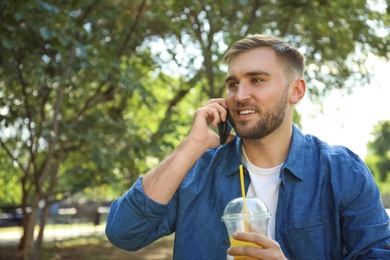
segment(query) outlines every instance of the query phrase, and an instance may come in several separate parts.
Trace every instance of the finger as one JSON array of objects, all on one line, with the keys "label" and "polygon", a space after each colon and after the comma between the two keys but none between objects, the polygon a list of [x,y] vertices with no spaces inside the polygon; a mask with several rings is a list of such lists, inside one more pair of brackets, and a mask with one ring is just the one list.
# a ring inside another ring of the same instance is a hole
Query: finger
[{"label": "finger", "polygon": [[280,248],[268,248],[268,249],[249,246],[238,246],[236,247],[232,247],[228,249],[227,254],[231,255],[232,256],[251,257],[250,259],[274,259],[287,260],[287,259],[283,253]]},{"label": "finger", "polygon": [[264,235],[258,233],[250,232],[237,232],[233,234],[233,237],[238,240],[244,241],[251,242],[263,247],[264,248],[268,248],[274,246],[276,241],[275,241],[268,237]]},{"label": "finger", "polygon": [[225,122],[227,118],[227,109],[224,107],[219,103],[210,103],[205,106],[205,108],[212,108],[218,110],[219,115],[219,119],[218,122],[221,121]]},{"label": "finger", "polygon": [[[251,242],[253,246],[248,246],[232,247],[228,250],[229,254],[234,255],[243,255],[255,257],[259,259],[274,259],[275,256],[278,259],[285,259],[284,255],[278,242],[266,236],[262,235],[258,233],[248,232],[237,232],[232,235],[237,240]],[[260,246],[260,248],[257,247]]]},{"label": "finger", "polygon": [[[257,259],[266,259],[265,256],[265,250],[261,248],[258,248],[250,246],[237,246],[233,247],[230,247],[227,251],[228,254],[232,256],[249,257],[253,257]],[[254,258],[249,258],[252,259]]]},{"label": "finger", "polygon": [[215,103],[218,104],[226,109],[227,109],[227,101],[225,99],[221,98],[213,98],[215,99],[211,99],[205,104],[207,105]]},{"label": "finger", "polygon": [[195,112],[196,116],[195,115],[195,120],[200,117],[197,115],[201,115],[205,118],[208,125],[210,124],[216,127],[218,123],[219,123],[221,119],[220,114],[220,110],[218,110],[218,108],[214,106],[205,106],[207,107],[200,108]]},{"label": "finger", "polygon": [[224,112],[217,108],[215,108],[213,107],[211,111],[212,111],[213,119],[212,123],[213,127],[217,127],[217,125],[221,120],[221,113],[222,113]]}]

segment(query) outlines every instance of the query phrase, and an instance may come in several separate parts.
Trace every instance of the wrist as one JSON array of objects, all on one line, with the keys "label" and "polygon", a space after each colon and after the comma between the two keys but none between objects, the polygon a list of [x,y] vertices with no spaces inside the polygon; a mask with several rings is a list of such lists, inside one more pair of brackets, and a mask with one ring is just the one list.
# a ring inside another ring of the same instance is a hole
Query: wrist
[{"label": "wrist", "polygon": [[183,140],[182,145],[186,147],[192,153],[198,154],[200,156],[209,149],[209,146],[206,140],[204,139],[200,139],[192,137],[193,136],[188,136]]}]

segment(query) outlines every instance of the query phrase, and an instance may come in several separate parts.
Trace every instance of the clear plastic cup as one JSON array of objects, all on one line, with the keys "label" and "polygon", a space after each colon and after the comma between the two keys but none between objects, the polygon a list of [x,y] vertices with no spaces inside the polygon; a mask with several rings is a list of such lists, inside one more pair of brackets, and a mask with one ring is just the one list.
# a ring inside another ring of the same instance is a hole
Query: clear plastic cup
[{"label": "clear plastic cup", "polygon": [[[253,197],[248,197],[244,198],[240,197],[232,200],[227,205],[224,210],[224,215],[222,216],[222,220],[225,224],[228,232],[231,246],[248,246],[261,247],[253,243],[235,240],[232,236],[234,232],[254,232],[259,233],[263,235],[267,235],[268,231],[268,221],[270,217],[270,214],[267,207],[264,202],[257,198]],[[235,256],[236,257],[233,259],[248,258],[247,256]]]}]

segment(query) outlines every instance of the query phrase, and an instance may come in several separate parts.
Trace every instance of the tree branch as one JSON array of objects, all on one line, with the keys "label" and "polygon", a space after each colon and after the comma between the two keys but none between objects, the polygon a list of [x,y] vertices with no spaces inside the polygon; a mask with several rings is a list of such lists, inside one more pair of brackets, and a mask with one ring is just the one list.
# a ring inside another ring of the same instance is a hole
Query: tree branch
[{"label": "tree branch", "polygon": [[159,126],[157,132],[154,133],[151,138],[151,142],[149,143],[156,143],[164,134],[164,132],[160,131],[164,125],[170,122],[169,121],[169,120],[172,114],[172,108],[175,106],[173,105],[178,103],[188,94],[189,90],[180,90],[176,95],[171,101],[166,110],[165,117],[160,121]]},{"label": "tree branch", "polygon": [[13,155],[11,151],[7,146],[2,140],[0,137],[0,143],[1,147],[5,150],[7,155],[14,161],[15,161],[24,174],[26,175],[28,174],[27,169],[25,169],[18,159],[19,158],[17,158]]},{"label": "tree branch", "polygon": [[50,172],[51,170],[52,160],[54,156],[55,148],[56,142],[57,144],[58,134],[58,116],[60,113],[60,108],[62,103],[65,87],[63,86],[57,90],[57,97],[54,109],[54,111],[52,129],[52,133],[53,133],[50,139],[49,140],[49,144],[48,151],[44,165],[39,179],[37,188],[40,189],[42,188],[42,184]]},{"label": "tree branch", "polygon": [[[93,107],[97,104],[99,103],[98,99],[102,93],[102,90],[103,86],[107,84],[112,78],[112,76],[115,72],[115,68],[116,67],[112,66],[110,72],[107,76],[107,78],[100,83],[95,92],[95,93],[88,98],[83,108],[77,114],[72,121],[72,124],[76,123],[78,118],[88,111],[89,109]],[[129,31],[126,35],[125,39],[116,55],[116,58],[120,58],[123,54],[126,48],[129,41],[132,37],[135,32],[136,28],[141,17],[141,15],[146,3],[146,0],[143,0],[139,7],[135,18],[131,26]],[[114,86],[111,85],[108,89],[111,91],[111,96],[112,96],[114,92],[113,93]],[[108,99],[105,99],[100,102],[105,102],[112,99],[112,98]]]},{"label": "tree branch", "polygon": [[27,84],[24,80],[22,70],[21,72],[22,63],[19,58],[15,50],[16,49],[12,49],[12,52],[16,62],[16,69],[21,86],[24,106],[26,113],[28,121],[27,126],[28,130],[30,133],[29,139],[30,139],[31,144],[29,147],[30,158],[27,164],[27,169],[26,167],[25,171],[28,172],[31,165],[33,166],[34,170],[34,172],[37,168],[35,161],[35,155],[33,150],[34,144],[34,135],[31,133],[33,132],[32,125],[32,117],[31,110],[30,108],[28,95],[26,90],[27,88]]},{"label": "tree branch", "polygon": [[120,58],[123,54],[126,47],[128,43],[135,31],[139,21],[141,17],[141,14],[145,6],[146,1],[144,0],[143,0],[140,5],[137,12],[136,16],[130,28],[129,32],[128,32],[124,41],[122,45],[117,54],[117,58]]},{"label": "tree branch", "polygon": [[[157,132],[154,133],[151,139],[151,143],[156,143],[164,134],[165,133],[159,130],[164,128],[161,126],[163,126],[168,123],[171,116],[173,110],[171,109],[174,107],[188,94],[191,88],[190,86],[188,89],[184,90],[182,89],[177,92],[174,98],[170,101],[165,113],[165,117],[160,121]],[[193,78],[197,78],[199,76],[197,75]]]},{"label": "tree branch", "polygon": [[256,20],[256,13],[260,6],[264,5],[267,2],[263,2],[260,0],[256,0],[253,5],[251,9],[252,10],[251,15],[248,21],[248,25],[247,27],[244,35],[247,35],[251,28],[253,24]]}]

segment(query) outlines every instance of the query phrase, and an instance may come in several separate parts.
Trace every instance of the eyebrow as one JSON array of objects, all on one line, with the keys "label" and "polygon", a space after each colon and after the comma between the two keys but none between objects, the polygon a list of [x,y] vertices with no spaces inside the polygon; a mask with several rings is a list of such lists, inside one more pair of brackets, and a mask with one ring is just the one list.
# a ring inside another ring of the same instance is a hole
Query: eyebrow
[{"label": "eyebrow", "polygon": [[[270,73],[263,71],[250,71],[252,72],[248,72],[244,74],[244,77],[250,77],[262,75],[260,76],[266,76],[270,77],[271,75]],[[232,75],[227,77],[226,76],[225,83],[232,80],[236,79],[236,77]]]}]

